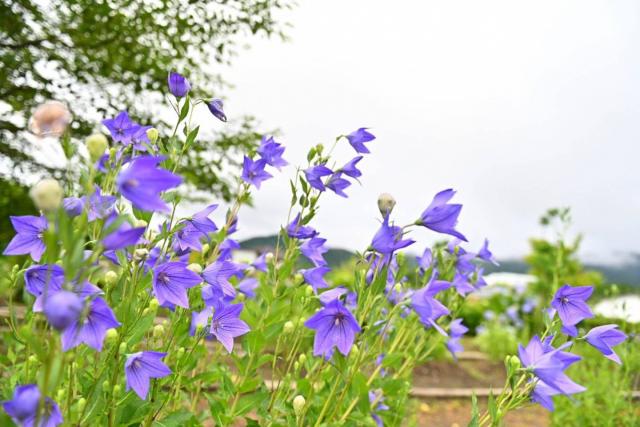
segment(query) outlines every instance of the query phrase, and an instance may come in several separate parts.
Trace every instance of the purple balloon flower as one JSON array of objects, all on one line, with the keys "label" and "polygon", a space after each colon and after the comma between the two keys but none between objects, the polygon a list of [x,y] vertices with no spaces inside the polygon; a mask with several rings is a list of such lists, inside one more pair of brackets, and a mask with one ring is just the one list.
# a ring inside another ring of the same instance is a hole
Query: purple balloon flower
[{"label": "purple balloon flower", "polygon": [[620,344],[625,341],[627,337],[625,333],[617,329],[619,325],[611,324],[592,328],[585,336],[586,341],[601,352],[607,358],[621,365],[622,363],[619,357],[612,348],[613,347]]},{"label": "purple balloon flower", "polygon": [[322,304],[326,305],[335,299],[339,299],[343,295],[347,294],[348,290],[343,287],[337,287],[326,291],[319,295],[319,299]]},{"label": "purple balloon flower", "polygon": [[346,137],[353,148],[359,153],[370,153],[369,149],[363,144],[370,141],[375,139],[374,135],[367,131],[367,128],[360,128],[355,131],[346,136]]},{"label": "purple balloon flower", "polygon": [[[116,227],[116,228],[103,238],[102,243],[104,247],[107,251],[114,251],[138,244],[146,229],[145,227],[133,227],[125,220]],[[114,212],[105,222],[104,228],[109,229],[111,225],[118,219]]]},{"label": "purple balloon flower", "polygon": [[361,176],[362,176],[362,172],[356,167],[357,163],[363,159],[363,156],[357,156],[351,160],[341,168],[340,167],[339,171],[352,178],[356,179]]},{"label": "purple balloon flower", "polygon": [[304,170],[305,176],[309,184],[314,188],[320,191],[324,191],[326,189],[325,185],[322,180],[323,177],[330,175],[334,172],[323,164],[320,165],[313,166]]},{"label": "purple balloon flower", "polygon": [[65,329],[73,323],[77,321],[83,309],[83,302],[82,298],[73,292],[65,290],[60,290],[47,297],[44,303],[44,312],[50,324],[56,329],[60,331]]},{"label": "purple balloon flower", "polygon": [[168,84],[169,90],[175,97],[180,98],[185,96],[189,91],[191,87],[190,84],[186,78],[180,74],[176,72],[170,72],[168,76]]},{"label": "purple balloon flower", "polygon": [[26,270],[24,274],[25,286],[26,290],[33,296],[38,297],[47,289],[47,292],[53,292],[61,289],[64,281],[64,272],[62,268],[54,263],[50,265],[33,265]]},{"label": "purple balloon flower", "polygon": [[314,355],[328,357],[336,346],[343,355],[348,356],[355,339],[355,334],[361,332],[361,328],[352,314],[338,299],[333,299],[304,323],[307,328],[312,329],[316,331],[314,341]]},{"label": "purple balloon flower", "polygon": [[234,338],[245,334],[250,331],[250,327],[243,321],[239,317],[244,305],[242,304],[232,304],[216,309],[211,321],[210,332],[225,348],[230,354],[233,349]]},{"label": "purple balloon flower", "polygon": [[276,142],[273,137],[262,136],[261,143],[257,150],[258,154],[270,165],[280,170],[282,166],[283,167],[288,165],[288,162],[282,158],[285,148],[282,144]]},{"label": "purple balloon flower", "polygon": [[104,299],[100,297],[95,297],[89,304],[89,309],[86,317],[83,317],[66,328],[62,334],[62,342],[63,350],[66,351],[83,343],[98,351],[102,350],[104,338],[108,329],[119,327],[121,324],[117,320],[113,312]]},{"label": "purple balloon flower", "polygon": [[141,399],[146,400],[150,386],[150,380],[153,378],[161,378],[170,375],[172,371],[160,360],[167,355],[165,353],[150,351],[144,351],[128,355],[125,364],[126,390],[133,390]]},{"label": "purple balloon flower", "polygon": [[108,129],[112,137],[115,142],[120,142],[126,145],[130,144],[131,135],[128,131],[137,124],[132,121],[126,111],[122,111],[114,118],[110,119],[106,119],[102,121],[103,125]]},{"label": "purple balloon flower", "polygon": [[74,217],[78,216],[82,213],[84,206],[82,199],[77,197],[68,197],[63,199],[63,207],[66,213],[70,217]]},{"label": "purple balloon flower", "polygon": [[433,327],[442,335],[447,336],[447,334],[435,321],[445,315],[449,314],[449,309],[433,297],[441,291],[449,288],[451,283],[444,281],[436,280],[438,272],[435,269],[430,280],[425,287],[415,291],[411,297],[411,305],[425,327]]},{"label": "purple balloon flower", "polygon": [[194,287],[202,282],[201,277],[196,273],[188,269],[186,263],[180,262],[168,262],[157,266],[153,270],[153,291],[160,304],[168,302],[184,308],[189,308],[189,301],[187,293],[187,289]]},{"label": "purple balloon flower", "polygon": [[485,261],[493,264],[497,266],[499,265],[493,254],[489,249],[488,247],[489,243],[488,239],[485,239],[482,247],[479,251],[477,255],[479,258]]},{"label": "purple balloon flower", "polygon": [[223,122],[227,122],[227,118],[223,110],[223,101],[220,99],[212,99],[211,101],[207,103],[207,106],[210,112],[217,118]]},{"label": "purple balloon flower", "polygon": [[[26,427],[30,427],[35,426],[38,419],[38,410],[41,394],[36,384],[29,384],[16,387],[12,398],[14,399],[2,402],[3,408],[16,424]],[[38,427],[54,427],[63,423],[63,418],[58,406],[51,398],[47,397],[44,400],[44,406],[39,418]]]},{"label": "purple balloon flower", "polygon": [[321,238],[317,237],[314,237],[304,242],[300,247],[300,250],[302,254],[310,260],[316,267],[323,266],[327,265],[327,264],[322,255],[329,250],[323,245],[326,243],[326,239]]},{"label": "purple balloon flower", "polygon": [[190,218],[183,221],[183,228],[176,233],[176,241],[178,246],[181,250],[192,249],[198,251],[202,250],[202,245],[201,240],[204,238],[209,238],[209,233],[217,231],[218,227],[216,225],[208,216],[219,206],[216,203],[208,206],[195,214]]},{"label": "purple balloon flower", "polygon": [[[190,336],[195,336],[198,327],[206,328],[209,326],[209,322],[212,316],[214,310],[213,306],[206,306],[201,312],[195,311],[192,312],[192,318],[190,326]],[[209,331],[207,335],[210,335]]]},{"label": "purple balloon flower", "polygon": [[130,201],[135,208],[146,211],[161,211],[166,212],[170,209],[160,196],[161,192],[174,188],[181,184],[182,178],[167,170],[157,167],[159,163],[166,159],[162,156],[140,156],[131,161],[127,168],[119,173],[117,177],[116,182],[118,189],[123,196]]},{"label": "purple balloon flower", "polygon": [[266,273],[268,270],[266,259],[267,253],[263,253],[251,264],[256,270],[261,271]]},{"label": "purple balloon flower", "polygon": [[315,292],[317,293],[318,289],[329,287],[323,276],[328,273],[331,269],[325,266],[313,268],[312,269],[300,270],[304,278],[305,282],[312,286]]},{"label": "purple balloon flower", "polygon": [[34,261],[39,261],[46,248],[43,239],[43,233],[47,230],[48,226],[47,219],[43,216],[10,216],[10,220],[16,233],[3,252],[3,255],[18,255],[29,254]]},{"label": "purple balloon flower", "polygon": [[583,286],[573,287],[566,284],[558,289],[551,303],[551,305],[557,312],[562,322],[565,332],[569,335],[576,336],[577,332],[575,325],[584,319],[593,317],[593,313],[585,301],[591,296],[594,288],[591,286]]},{"label": "purple balloon flower", "polygon": [[300,214],[297,214],[293,221],[287,226],[286,230],[289,237],[300,239],[306,239],[314,237],[319,233],[315,229],[310,226],[305,226],[301,224]]},{"label": "purple balloon flower", "polygon": [[348,199],[348,195],[343,191],[352,184],[351,182],[343,178],[342,179],[342,175],[339,171],[338,173],[333,173],[326,183],[326,187],[332,190],[335,194]]},{"label": "purple balloon flower", "polygon": [[214,293],[221,296],[235,297],[236,293],[235,289],[229,281],[229,279],[233,276],[241,277],[242,276],[246,266],[242,264],[237,264],[230,261],[216,261],[205,268],[202,274],[203,279],[211,286]]},{"label": "purple balloon flower", "polygon": [[255,297],[255,291],[259,284],[257,278],[248,278],[239,282],[237,287],[239,291],[243,293],[246,297],[251,299]]},{"label": "purple balloon flower", "polygon": [[406,247],[414,243],[414,240],[410,239],[402,239],[403,235],[403,231],[401,227],[389,224],[389,216],[386,214],[380,227],[374,236],[372,241],[371,246],[375,251],[384,255],[389,255],[398,250]]},{"label": "purple balloon flower", "polygon": [[246,183],[254,185],[254,186],[259,189],[262,182],[272,177],[271,173],[266,172],[265,169],[267,162],[263,159],[254,160],[244,155],[243,168],[241,177]]},{"label": "purple balloon flower", "polygon": [[463,346],[460,343],[460,338],[469,330],[466,326],[462,324],[462,319],[456,319],[451,321],[449,332],[449,339],[446,344],[447,349],[449,350],[455,360],[456,358],[457,360],[456,353],[464,350]]},{"label": "purple balloon flower", "polygon": [[455,229],[462,206],[461,204],[448,204],[447,202],[455,195],[455,191],[451,189],[447,189],[436,194],[430,204],[421,215],[421,218],[416,223],[439,233],[451,235],[467,242],[467,238]]},{"label": "purple balloon flower", "polygon": [[147,151],[147,145],[150,145],[151,142],[148,137],[147,132],[152,126],[135,125],[127,130],[125,132],[129,141],[126,145],[133,145],[133,148],[138,151]]},{"label": "purple balloon flower", "polygon": [[431,249],[427,246],[421,256],[416,257],[417,264],[421,271],[423,271],[427,270],[432,267],[434,259],[433,256]]},{"label": "purple balloon flower", "polygon": [[87,206],[88,221],[91,222],[97,219],[101,219],[111,215],[114,211],[114,205],[117,198],[109,195],[103,196],[100,187],[96,185],[94,193],[90,196],[83,196],[82,200],[83,204]]}]

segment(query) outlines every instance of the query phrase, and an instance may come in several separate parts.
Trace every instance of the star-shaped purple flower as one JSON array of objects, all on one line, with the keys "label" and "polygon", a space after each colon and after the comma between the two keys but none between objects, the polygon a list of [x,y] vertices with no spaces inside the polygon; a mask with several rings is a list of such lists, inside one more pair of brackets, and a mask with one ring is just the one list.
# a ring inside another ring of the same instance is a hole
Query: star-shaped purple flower
[{"label": "star-shaped purple flower", "polygon": [[241,277],[246,267],[244,264],[237,264],[230,261],[216,261],[205,268],[202,274],[202,276],[206,282],[212,286],[214,292],[218,294],[230,297],[235,297],[236,293],[235,289],[229,281],[229,279],[233,276]]},{"label": "star-shaped purple flower", "polygon": [[132,121],[126,111],[122,111],[114,118],[110,119],[106,119],[102,121],[103,125],[108,129],[112,137],[115,142],[120,142],[126,145],[130,144],[131,133],[126,132],[132,127],[136,126],[136,123]]},{"label": "star-shaped purple flower", "polygon": [[352,178],[356,179],[361,176],[362,176],[362,172],[356,167],[357,163],[363,159],[363,156],[357,156],[351,160],[341,168],[340,167],[339,171]]},{"label": "star-shaped purple flower", "polygon": [[144,351],[128,355],[125,364],[126,390],[133,390],[141,399],[146,400],[150,386],[150,380],[153,378],[161,378],[170,375],[172,371],[160,360],[165,357],[166,353],[150,351]]},{"label": "star-shaped purple flower", "polygon": [[288,162],[282,158],[285,148],[282,144],[276,142],[273,137],[269,137],[263,136],[261,143],[257,150],[257,151],[261,158],[265,160],[268,164],[278,169],[279,170],[283,167],[288,165]]},{"label": "star-shaped purple flower", "polygon": [[328,357],[336,346],[343,355],[348,355],[352,347],[357,333],[361,332],[361,328],[352,314],[338,299],[333,299],[304,323],[307,328],[312,329],[316,331],[314,339],[314,355]]},{"label": "star-shaped purple flower", "polygon": [[300,270],[304,278],[305,282],[312,286],[316,294],[319,289],[325,288],[329,286],[325,280],[323,276],[328,273],[331,269],[325,266],[320,266],[312,269]]},{"label": "star-shaped purple flower", "polygon": [[461,337],[467,332],[468,332],[468,328],[462,323],[462,319],[455,319],[451,321],[449,331],[449,339],[446,344],[447,349],[449,350],[455,360],[456,358],[457,360],[456,353],[463,351],[464,349],[460,342]]},{"label": "star-shaped purple flower", "polygon": [[47,219],[43,216],[10,216],[10,220],[17,234],[12,239],[4,250],[2,255],[18,255],[29,254],[34,261],[39,261],[46,248],[44,243],[43,236],[48,227]]},{"label": "star-shaped purple flower", "polygon": [[330,175],[334,172],[323,164],[307,168],[304,172],[308,183],[314,188],[320,191],[325,191],[326,187],[322,180],[323,177]]},{"label": "star-shaped purple flower", "polygon": [[439,318],[446,315],[450,312],[448,308],[444,306],[441,302],[434,298],[437,293],[450,287],[451,283],[445,281],[437,280],[436,279],[438,273],[435,269],[429,282],[426,286],[414,292],[411,297],[411,304],[413,309],[416,313],[425,327],[432,327],[446,337],[447,333],[435,322]]},{"label": "star-shaped purple flower", "polygon": [[187,293],[187,289],[194,287],[202,282],[202,278],[196,273],[188,269],[186,263],[180,262],[166,262],[166,263],[158,265],[153,268],[153,291],[160,304],[168,302],[184,308],[189,308],[189,299]]},{"label": "star-shaped purple flower", "polygon": [[104,218],[110,215],[114,212],[114,205],[117,198],[115,196],[107,195],[102,196],[102,191],[100,187],[96,185],[94,188],[95,190],[93,194],[89,196],[83,196],[82,199],[83,203],[87,208],[87,214],[89,222]]},{"label": "star-shaped purple flower", "polygon": [[211,321],[210,332],[225,348],[230,354],[233,349],[234,338],[245,334],[250,331],[250,327],[243,321],[239,317],[244,305],[242,304],[232,304],[216,309]]},{"label": "star-shaped purple flower", "polygon": [[551,303],[551,305],[557,312],[562,322],[565,331],[568,335],[577,336],[577,331],[575,327],[578,323],[584,319],[593,317],[593,314],[586,302],[591,295],[594,288],[591,286],[580,286],[574,287],[566,284],[558,289]]},{"label": "star-shaped purple flower", "polygon": [[452,204],[446,203],[455,195],[455,191],[451,189],[447,189],[436,194],[432,201],[422,214],[420,219],[416,223],[439,233],[451,235],[467,242],[467,238],[455,229],[462,206],[461,204]]},{"label": "star-shaped purple flower", "polygon": [[265,170],[267,163],[264,159],[253,160],[245,155],[244,157],[243,164],[242,179],[248,184],[254,185],[255,187],[259,189],[262,183],[273,176]]},{"label": "star-shaped purple flower", "polygon": [[306,226],[301,224],[300,214],[297,214],[293,221],[287,226],[286,230],[289,237],[300,239],[306,239],[314,237],[319,233],[315,229],[310,226]]},{"label": "star-shaped purple flower", "polygon": [[302,254],[310,260],[316,267],[323,266],[327,265],[327,264],[322,255],[329,250],[323,245],[326,243],[326,239],[321,238],[317,237],[314,237],[304,242],[300,247],[300,250]]},{"label": "star-shaped purple flower", "polygon": [[66,351],[83,343],[98,351],[102,350],[104,338],[108,329],[119,327],[121,324],[117,320],[112,310],[103,298],[99,297],[95,297],[89,304],[89,309],[87,314],[66,328],[62,334],[62,342],[63,350]]},{"label": "star-shaped purple flower", "polygon": [[158,167],[158,164],[165,159],[163,156],[140,156],[131,161],[126,169],[120,172],[117,177],[116,182],[118,189],[123,196],[132,203],[135,208],[146,211],[157,211],[166,212],[170,209],[160,196],[162,192],[176,187],[181,184],[182,178],[167,170]]},{"label": "star-shaped purple flower", "polygon": [[619,357],[612,348],[613,347],[620,344],[625,341],[627,337],[625,333],[617,329],[619,325],[611,324],[592,328],[585,336],[586,341],[601,352],[607,358],[621,365],[622,363]]},{"label": "star-shaped purple flower", "polygon": [[368,133],[368,128],[360,128],[346,136],[348,141],[355,150],[359,153],[370,153],[369,149],[363,144],[365,143],[374,140],[375,136],[369,132]]},{"label": "star-shaped purple flower", "polygon": [[351,182],[341,177],[343,173],[339,172],[334,174],[326,181],[326,187],[330,189],[336,194],[347,199],[348,195],[343,191],[351,185]]},{"label": "star-shaped purple flower", "polygon": [[384,218],[380,228],[378,230],[374,236],[372,241],[371,246],[375,251],[384,255],[389,255],[398,250],[406,247],[414,243],[414,240],[410,239],[403,239],[403,231],[401,227],[389,224],[389,217],[387,214]]}]

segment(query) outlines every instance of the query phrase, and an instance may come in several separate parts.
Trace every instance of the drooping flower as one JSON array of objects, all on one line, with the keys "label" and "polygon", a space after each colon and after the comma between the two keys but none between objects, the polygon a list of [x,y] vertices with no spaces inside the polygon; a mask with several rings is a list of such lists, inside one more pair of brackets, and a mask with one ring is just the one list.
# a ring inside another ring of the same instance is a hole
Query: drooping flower
[{"label": "drooping flower", "polygon": [[2,255],[18,255],[29,254],[34,261],[39,261],[46,248],[43,239],[43,235],[48,227],[47,219],[43,216],[33,216],[28,215],[24,216],[10,216],[10,220],[17,234],[12,239],[4,250]]},{"label": "drooping flower", "polygon": [[552,412],[553,404],[551,396],[558,394],[570,395],[584,391],[586,389],[572,381],[564,372],[567,367],[581,359],[579,356],[567,352],[561,351],[572,344],[569,342],[558,348],[554,348],[547,342],[542,342],[537,336],[533,336],[526,348],[519,345],[519,357],[523,365],[531,370],[538,379],[536,386],[532,395],[532,399]]},{"label": "drooping flower", "polygon": [[63,207],[65,211],[69,217],[75,217],[81,214],[83,210],[84,204],[81,198],[75,197],[67,197],[63,199]]},{"label": "drooping flower", "polygon": [[151,351],[144,351],[128,355],[125,364],[126,390],[133,390],[141,399],[146,400],[150,386],[150,380],[153,378],[161,378],[170,375],[172,371],[160,360],[165,357],[166,353]]},{"label": "drooping flower", "polygon": [[300,270],[304,278],[305,282],[312,286],[316,294],[319,289],[325,288],[329,286],[325,280],[323,276],[331,270],[329,267],[321,266],[310,269]]},{"label": "drooping flower", "polygon": [[314,237],[319,233],[315,229],[310,226],[305,226],[301,224],[300,214],[297,214],[293,221],[287,226],[286,230],[289,237],[300,239],[306,239]]},{"label": "drooping flower", "polygon": [[104,299],[100,297],[95,297],[89,304],[89,309],[85,317],[83,316],[76,322],[67,327],[62,334],[62,342],[63,350],[66,351],[83,343],[98,351],[102,350],[104,338],[108,329],[119,327],[121,324],[117,320],[113,312]]},{"label": "drooping flower", "polygon": [[451,283],[445,281],[437,280],[436,279],[438,273],[435,269],[429,282],[426,286],[414,292],[411,297],[411,305],[425,327],[433,327],[442,335],[447,336],[447,334],[435,321],[445,315],[449,314],[449,309],[434,297],[437,293],[450,287]]},{"label": "drooping flower", "polygon": [[625,333],[617,329],[618,325],[614,324],[610,324],[592,328],[585,336],[586,341],[601,352],[607,358],[621,365],[622,363],[619,357],[612,348],[613,347],[620,344],[625,341],[627,337]]},{"label": "drooping flower", "polygon": [[279,170],[283,167],[288,165],[288,162],[282,158],[285,148],[282,144],[276,142],[272,136],[270,137],[263,136],[261,142],[260,146],[258,147],[257,151],[261,158],[265,160],[267,164],[271,165]]},{"label": "drooping flower", "polygon": [[222,344],[230,354],[233,349],[234,338],[245,334],[250,331],[250,327],[243,321],[239,317],[244,305],[242,304],[232,304],[216,309],[212,318],[210,330],[212,335]]},{"label": "drooping flower", "polygon": [[[12,419],[17,424],[24,427],[31,427],[35,426],[38,419],[38,410],[41,394],[36,384],[29,384],[16,387],[12,398],[14,399],[2,402],[3,409]],[[45,396],[43,409],[40,415],[38,427],[55,427],[63,423],[63,418],[58,406],[51,398]]]},{"label": "drooping flower", "polygon": [[447,189],[436,194],[430,204],[421,215],[421,218],[416,223],[439,233],[451,235],[467,242],[467,238],[455,229],[462,206],[461,204],[452,204],[446,203],[455,195],[455,191],[451,189]]},{"label": "drooping flower", "polygon": [[497,266],[499,264],[495,258],[492,252],[488,249],[489,243],[488,239],[485,239],[482,247],[479,251],[477,255],[479,258],[485,261],[493,264]]},{"label": "drooping flower", "polygon": [[307,328],[312,329],[316,331],[314,339],[314,355],[328,357],[336,346],[345,357],[349,354],[355,339],[355,334],[361,332],[361,329],[355,318],[347,308],[337,299],[333,299],[304,323]]},{"label": "drooping flower", "polygon": [[335,194],[348,199],[348,195],[343,191],[352,184],[351,182],[343,178],[342,177],[342,173],[338,172],[333,174],[326,183],[326,187],[332,190]]},{"label": "drooping flower", "polygon": [[317,237],[314,237],[304,242],[300,247],[300,250],[302,254],[310,260],[316,267],[323,266],[327,265],[327,264],[322,255],[329,250],[323,245],[326,243],[326,239],[321,238]]},{"label": "drooping flower", "polygon": [[557,290],[551,305],[557,312],[562,322],[565,331],[568,335],[577,336],[577,330],[574,326],[584,319],[593,317],[593,313],[585,301],[591,296],[594,288],[591,286],[579,286],[575,287],[565,284]]},{"label": "drooping flower", "polygon": [[213,291],[221,295],[232,297],[236,295],[235,287],[228,280],[233,276],[242,276],[245,266],[241,264],[237,264],[230,261],[216,261],[205,268],[202,273],[202,276],[205,281],[213,287]]},{"label": "drooping flower", "polygon": [[265,252],[258,256],[255,261],[251,264],[256,270],[261,271],[266,273],[268,269],[267,264],[267,253]]},{"label": "drooping flower", "polygon": [[467,332],[468,332],[468,328],[462,323],[462,319],[455,319],[451,321],[449,332],[449,339],[446,344],[447,348],[456,360],[456,353],[464,350],[464,349],[460,342],[460,338]]},{"label": "drooping flower", "polygon": [[258,286],[258,280],[255,278],[246,278],[238,283],[238,290],[243,293],[246,297],[251,299],[255,297],[255,290]]},{"label": "drooping flower", "polygon": [[166,262],[166,263],[158,265],[153,268],[153,291],[160,304],[168,302],[184,308],[189,308],[189,299],[187,293],[187,289],[194,287],[202,282],[202,278],[196,273],[188,269],[186,263],[180,262]]},{"label": "drooping flower", "polygon": [[162,156],[150,156],[146,155],[134,158],[124,170],[119,173],[116,179],[116,183],[119,191],[126,199],[130,201],[135,208],[146,211],[156,211],[166,212],[170,209],[160,196],[162,192],[176,187],[181,184],[182,178],[167,170],[158,167],[158,164],[166,158]]},{"label": "drooping flower", "polygon": [[367,128],[362,127],[364,128],[360,128],[346,136],[349,142],[356,152],[361,153],[370,153],[369,149],[363,144],[365,143],[374,140],[375,136],[369,132],[368,132]]},{"label": "drooping flower", "polygon": [[82,298],[73,292],[65,290],[60,290],[48,296],[44,303],[44,312],[49,323],[57,330],[63,330],[78,320],[83,308],[83,302]]},{"label": "drooping flower", "polygon": [[130,143],[131,134],[127,132],[132,127],[136,126],[136,123],[132,121],[126,111],[122,111],[114,118],[110,119],[106,119],[102,121],[103,125],[108,129],[112,137],[115,142],[120,142],[126,145]]},{"label": "drooping flower", "polygon": [[273,176],[265,170],[267,162],[263,159],[253,160],[247,156],[244,156],[243,167],[241,178],[248,184],[254,185],[255,187],[259,189],[261,185],[260,184]]},{"label": "drooping flower", "polygon": [[114,210],[114,205],[117,198],[114,196],[107,195],[103,196],[100,187],[96,185],[94,193],[92,195],[82,197],[83,204],[87,206],[87,211],[88,221],[91,222],[95,220],[104,218],[112,214]]},{"label": "drooping flower", "polygon": [[326,187],[322,180],[323,177],[330,175],[334,172],[323,164],[314,166],[310,167],[305,170],[304,171],[307,182],[314,188],[320,191],[325,191]]},{"label": "drooping flower", "polygon": [[384,217],[383,222],[373,238],[371,246],[375,251],[385,255],[389,255],[398,250],[406,247],[414,243],[414,240],[410,239],[403,239],[403,231],[401,227],[389,224],[389,217],[388,215]]},{"label": "drooping flower", "polygon": [[469,293],[474,292],[476,289],[470,282],[468,277],[456,270],[452,284],[456,290],[461,296],[465,296]]},{"label": "drooping flower", "polygon": [[207,103],[207,106],[210,112],[217,118],[223,122],[227,122],[227,118],[223,110],[223,101],[220,99],[213,99]]},{"label": "drooping flower", "polygon": [[363,159],[363,156],[357,156],[351,160],[341,168],[338,170],[348,176],[356,179],[361,176],[362,176],[362,172],[356,167],[357,163]]},{"label": "drooping flower", "polygon": [[180,98],[185,96],[189,91],[191,87],[190,84],[186,78],[180,74],[176,72],[170,72],[168,76],[168,84],[169,90],[175,97]]}]

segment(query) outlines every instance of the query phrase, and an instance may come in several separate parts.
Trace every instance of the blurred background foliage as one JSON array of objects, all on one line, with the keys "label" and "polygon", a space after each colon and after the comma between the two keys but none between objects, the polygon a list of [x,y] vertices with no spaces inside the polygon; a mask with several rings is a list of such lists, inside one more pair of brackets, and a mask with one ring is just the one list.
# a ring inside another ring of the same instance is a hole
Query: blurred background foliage
[{"label": "blurred background foliage", "polygon": [[[227,85],[216,70],[231,61],[245,41],[254,35],[283,38],[286,25],[277,18],[278,12],[294,6],[290,0],[228,0],[206,1],[176,0],[53,0],[47,1],[18,0],[0,3],[0,158],[0,246],[6,245],[10,229],[8,214],[26,214],[33,210],[24,185],[47,175],[64,179],[64,170],[42,154],[42,146],[28,132],[29,117],[36,106],[47,100],[57,100],[67,104],[73,116],[70,135],[79,140],[98,129],[99,121],[127,108],[134,120],[162,128],[167,126],[158,115],[158,105],[163,105],[168,71],[179,70],[193,82],[192,96],[206,98],[221,97]],[[190,172],[186,178],[197,189],[228,200],[232,191],[228,177],[235,174],[239,156],[257,143],[256,121],[249,116],[225,127],[225,131],[212,135],[202,135],[187,160]]]}]

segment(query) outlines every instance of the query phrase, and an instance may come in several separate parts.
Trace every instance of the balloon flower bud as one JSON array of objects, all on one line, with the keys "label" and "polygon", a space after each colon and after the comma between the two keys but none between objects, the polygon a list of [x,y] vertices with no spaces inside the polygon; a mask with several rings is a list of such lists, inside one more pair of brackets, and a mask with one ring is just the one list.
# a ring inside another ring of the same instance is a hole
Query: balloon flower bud
[{"label": "balloon flower bud", "polygon": [[127,348],[127,344],[126,342],[122,342],[119,347],[119,353],[124,354],[126,352]]},{"label": "balloon flower bud", "polygon": [[60,207],[62,203],[63,194],[63,190],[57,180],[53,179],[43,179],[34,186],[30,191],[30,195],[36,207],[40,210],[46,212],[54,211]]},{"label": "balloon flower bud", "polygon": [[201,265],[197,263],[192,263],[187,266],[187,269],[198,274],[202,273],[203,269]]},{"label": "balloon flower bud", "polygon": [[302,355],[301,353],[298,359],[301,365],[304,365],[307,359],[306,354],[303,353]]},{"label": "balloon flower bud", "polygon": [[153,337],[156,338],[160,338],[165,335],[165,330],[163,326],[161,325],[155,325],[153,329]]},{"label": "balloon flower bud", "polygon": [[156,298],[152,298],[149,303],[149,308],[155,311],[159,306],[159,302]]},{"label": "balloon flower bud", "polygon": [[111,328],[107,330],[106,335],[106,341],[112,343],[116,341],[118,337],[118,332],[115,328]]},{"label": "balloon flower bud", "polygon": [[311,296],[313,293],[313,287],[311,285],[307,285],[306,289],[305,287],[305,292],[306,296]]},{"label": "balloon flower bud", "polygon": [[297,395],[293,400],[293,406],[294,412],[297,417],[300,417],[303,413],[304,408],[306,404],[306,399],[301,395]]},{"label": "balloon flower bud", "polygon": [[289,334],[294,330],[295,326],[293,322],[292,321],[288,321],[284,323],[283,330],[284,334]]},{"label": "balloon flower bud", "polygon": [[268,263],[272,262],[274,258],[274,254],[271,252],[267,252],[265,256],[265,261]]},{"label": "balloon flower bud", "polygon": [[137,261],[143,261],[147,259],[149,254],[149,250],[145,248],[137,248],[139,249],[135,249],[133,258]]},{"label": "balloon flower bud", "polygon": [[105,135],[98,133],[87,137],[85,141],[85,145],[89,154],[91,160],[94,162],[98,161],[105,152],[108,147],[108,141]]},{"label": "balloon flower bud", "polygon": [[146,131],[146,134],[151,144],[155,144],[156,140],[157,141],[159,134],[158,130],[155,128],[151,128]]},{"label": "balloon flower bud", "polygon": [[49,322],[56,330],[64,330],[78,319],[83,309],[83,300],[76,294],[72,292],[64,290],[60,290],[47,297],[44,306],[44,312]]},{"label": "balloon flower bud", "polygon": [[396,203],[396,202],[392,195],[386,193],[382,193],[378,199],[378,207],[380,212],[384,217],[391,213]]},{"label": "balloon flower bud", "polygon": [[109,271],[105,273],[104,280],[106,285],[108,286],[112,286],[117,283],[118,278],[118,274],[113,271]]}]

